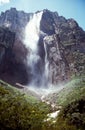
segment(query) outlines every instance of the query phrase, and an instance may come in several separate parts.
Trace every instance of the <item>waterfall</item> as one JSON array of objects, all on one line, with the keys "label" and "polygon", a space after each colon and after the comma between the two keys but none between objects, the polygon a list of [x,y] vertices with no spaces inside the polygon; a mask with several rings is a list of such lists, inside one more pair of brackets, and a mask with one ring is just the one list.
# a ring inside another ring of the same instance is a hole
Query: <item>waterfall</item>
[{"label": "waterfall", "polygon": [[[48,79],[49,75],[48,77],[49,72],[48,68],[49,64],[47,53],[47,50],[45,41],[44,40],[44,44],[45,56],[45,69],[44,74],[45,82],[49,82],[48,81]],[[48,83],[45,84],[47,85]]]},{"label": "waterfall", "polygon": [[27,48],[30,48],[35,54],[37,51],[37,47],[40,33],[40,22],[42,17],[42,13],[44,12],[38,12],[40,13],[35,13],[30,19],[30,20],[27,25],[25,29],[25,41],[24,42]]},{"label": "waterfall", "polygon": [[39,66],[41,58],[38,53],[38,44],[40,36],[40,23],[42,16],[43,12],[40,12],[36,13],[32,16],[31,16],[30,20],[27,25],[25,29],[25,36],[24,43],[26,47],[28,50],[29,51],[30,49],[30,52],[28,56],[27,57],[27,63],[29,67],[30,65],[32,76],[33,76],[32,78],[32,82],[31,80],[32,85],[36,85],[39,81],[40,83],[41,75],[39,70]]}]

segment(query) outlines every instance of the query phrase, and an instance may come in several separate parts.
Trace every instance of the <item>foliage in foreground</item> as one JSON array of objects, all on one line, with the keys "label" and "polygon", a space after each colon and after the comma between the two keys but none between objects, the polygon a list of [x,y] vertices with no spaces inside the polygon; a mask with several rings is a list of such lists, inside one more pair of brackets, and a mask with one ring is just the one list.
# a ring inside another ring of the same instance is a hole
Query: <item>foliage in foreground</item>
[{"label": "foliage in foreground", "polygon": [[52,122],[52,120],[47,123],[46,126],[47,129],[45,130],[85,130],[85,80],[83,77],[82,80],[78,79],[80,80],[75,80],[75,85],[73,80],[73,82],[72,83],[74,84],[68,84],[71,85],[68,89],[68,87],[60,93],[59,92],[57,103],[59,103],[59,105],[62,105],[62,108],[58,116],[54,122]]},{"label": "foliage in foreground", "polygon": [[57,97],[56,103],[61,106],[65,106],[69,104],[70,103],[85,97],[85,76],[81,77],[79,77],[75,79],[75,78],[70,82],[66,84],[66,87],[58,93],[56,99]]},{"label": "foliage in foreground", "polygon": [[40,102],[33,104],[34,103],[29,102],[29,100],[25,98],[26,97],[22,94],[18,92],[13,92],[15,91],[11,88],[7,88],[6,90],[6,85],[4,88],[3,85],[0,85],[0,129],[3,130],[17,130],[15,129],[22,130],[41,130],[44,122],[43,120],[45,119],[47,114],[49,110],[45,104]]},{"label": "foliage in foreground", "polygon": [[57,119],[56,128],[58,130],[64,129],[65,130],[85,130],[85,98],[81,99],[77,101],[73,102],[62,109],[62,110],[59,115]]},{"label": "foliage in foreground", "polygon": [[[0,129],[3,130],[17,130],[15,129],[22,130],[85,130],[85,80],[78,84],[78,87],[75,88],[74,91],[68,91],[68,94],[66,95],[65,96],[65,102],[62,103],[65,104],[61,107],[63,107],[60,112],[58,116],[55,120],[43,121],[48,118],[47,117],[46,115],[50,112],[49,108],[43,103],[39,102],[31,103],[33,102],[29,101],[29,98],[25,98],[26,96],[16,91],[15,91],[11,88],[7,88],[0,85]],[[68,99],[70,99],[71,102],[68,103]],[[71,100],[72,96],[73,97],[72,102]],[[71,92],[71,96],[69,93],[69,92]],[[74,98],[73,96],[74,94]],[[30,99],[31,101],[31,98]],[[76,100],[73,100],[74,99]]]},{"label": "foliage in foreground", "polygon": [[80,99],[80,100],[72,102],[72,103],[64,107],[60,112],[58,116],[55,120],[54,123],[52,120],[48,121],[45,125],[44,130],[85,130],[85,99]]}]

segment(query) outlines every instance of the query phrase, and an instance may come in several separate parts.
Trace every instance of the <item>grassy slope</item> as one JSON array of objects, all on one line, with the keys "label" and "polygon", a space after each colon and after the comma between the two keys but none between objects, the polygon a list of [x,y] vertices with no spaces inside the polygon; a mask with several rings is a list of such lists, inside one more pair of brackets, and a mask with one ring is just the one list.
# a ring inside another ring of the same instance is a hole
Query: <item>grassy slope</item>
[{"label": "grassy slope", "polygon": [[[74,79],[70,82],[66,84],[66,88],[65,88],[61,91],[55,96],[57,105],[61,105],[62,107],[62,108],[58,116],[55,120],[55,123],[52,123],[52,121],[49,121],[46,126],[47,127],[46,130],[85,130],[85,76],[83,77]],[[49,128],[49,124],[51,124],[50,126]]]},{"label": "grassy slope", "polygon": [[70,81],[71,82],[66,83],[66,85],[59,91],[57,93],[56,89],[55,92],[52,93],[47,95],[45,98],[45,101],[50,101],[48,102],[53,103],[57,106],[61,106],[62,107],[67,105],[72,102],[85,97],[85,76],[82,76],[82,78],[80,77],[75,78]]},{"label": "grassy slope", "polygon": [[[47,113],[50,111],[48,107],[44,104],[38,101],[33,97],[30,97],[26,95],[21,94],[18,89],[14,88],[9,85],[2,82],[1,84],[0,82],[0,128],[3,128],[3,130],[10,129],[8,128],[14,129],[12,128],[18,129],[16,128],[23,130],[37,130],[60,130],[62,129],[67,130],[84,130],[85,126],[85,77],[81,77],[83,78],[78,78],[74,79],[66,85],[66,88],[65,88],[57,94],[56,102],[57,104],[62,106],[63,107],[58,117],[55,121],[55,123],[52,123],[51,121],[44,123],[43,121],[46,117]],[[11,116],[11,121],[10,119]],[[82,101],[82,105],[81,103]]]},{"label": "grassy slope", "polygon": [[63,106],[64,106],[74,101],[78,100],[82,98],[85,98],[85,77],[81,77],[83,78],[77,78],[72,80],[71,82],[67,83],[65,88],[61,91],[60,92],[59,94],[58,92],[57,99],[57,104]]},{"label": "grassy slope", "polygon": [[0,81],[0,129],[3,130],[9,129],[13,130],[11,129],[30,130],[41,130],[43,125],[43,121],[46,116],[49,112],[50,110],[48,106],[44,103],[42,103],[38,100],[35,97],[23,94],[16,88],[15,88],[12,86],[8,84],[3,82],[4,81]]}]

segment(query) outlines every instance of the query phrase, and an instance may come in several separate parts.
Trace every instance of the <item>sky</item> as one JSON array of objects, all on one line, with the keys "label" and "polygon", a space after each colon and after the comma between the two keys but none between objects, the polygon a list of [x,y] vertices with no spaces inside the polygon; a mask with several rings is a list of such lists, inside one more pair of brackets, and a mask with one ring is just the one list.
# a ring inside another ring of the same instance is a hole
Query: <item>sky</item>
[{"label": "sky", "polygon": [[24,11],[29,13],[31,12],[35,12],[39,10],[48,9],[52,11],[57,11],[59,15],[61,15],[68,19],[69,18],[73,18],[78,22],[79,26],[83,28],[85,31],[85,0],[0,0],[0,12],[2,12],[3,10],[3,12],[11,8],[11,7],[15,7],[18,10],[24,10]]}]

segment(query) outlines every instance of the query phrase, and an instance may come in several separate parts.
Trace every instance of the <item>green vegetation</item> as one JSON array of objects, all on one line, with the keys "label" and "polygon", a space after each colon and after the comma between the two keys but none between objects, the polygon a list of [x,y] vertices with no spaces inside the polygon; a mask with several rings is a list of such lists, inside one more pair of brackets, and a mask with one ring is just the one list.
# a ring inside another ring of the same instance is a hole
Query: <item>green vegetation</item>
[{"label": "green vegetation", "polygon": [[[68,87],[69,92],[67,91],[63,91],[64,97],[62,98],[66,98],[60,103],[64,106],[63,107],[57,119],[56,128],[58,130],[64,129],[65,130],[85,130],[85,76],[81,77],[80,77],[74,80],[73,80],[71,84],[69,84],[69,89]],[[60,99],[61,101],[61,98]]]},{"label": "green vegetation", "polygon": [[[41,130],[44,124],[44,120],[49,112],[50,111],[46,104],[35,100],[34,99],[32,96],[32,98],[28,96],[28,97],[29,98],[25,98],[27,97],[25,94],[22,94],[16,89],[7,84],[3,83],[5,82],[0,82],[0,129],[3,130],[17,130],[15,129],[22,130]],[[35,104],[34,102],[35,101]]]},{"label": "green vegetation", "polygon": [[77,51],[73,52],[74,64],[75,67],[78,71],[80,75],[84,74],[85,76],[85,54],[84,53],[80,53],[77,49]]},{"label": "green vegetation", "polygon": [[[67,85],[65,89],[64,89],[58,94],[57,99],[57,104],[62,106],[62,108],[58,116],[55,120],[55,123],[52,122],[52,120],[47,123],[46,125],[47,129],[45,130],[85,130],[85,77],[80,77],[82,78],[78,78],[73,80],[69,83]],[[49,125],[50,124],[52,125]]]},{"label": "green vegetation", "polygon": [[82,98],[79,100],[75,101],[70,104],[69,104],[62,109],[57,119],[56,128],[56,130],[62,130],[60,129],[69,130],[85,130],[85,97],[84,99]]},{"label": "green vegetation", "polygon": [[57,98],[56,103],[61,106],[65,106],[74,101],[78,100],[82,98],[85,98],[85,76],[81,76],[83,77],[78,77],[75,79],[71,79],[73,80],[66,84],[66,87],[57,94]]},{"label": "green vegetation", "polygon": [[3,130],[17,130],[15,129],[22,130],[85,130],[85,77],[81,77],[83,78],[77,78],[73,80],[69,83],[66,86],[58,95],[56,99],[57,101],[56,100],[57,105],[58,105],[62,106],[61,110],[58,116],[54,119],[53,119],[46,121],[47,117],[48,119],[47,114],[51,111],[49,107],[46,104],[39,101],[33,97],[32,96],[28,96],[22,93],[17,89],[1,81],[0,82],[0,129]]}]

